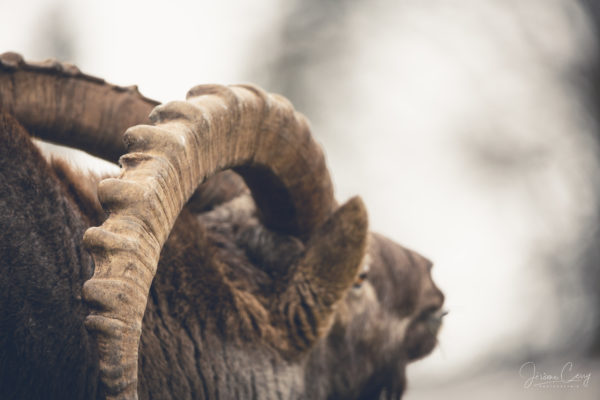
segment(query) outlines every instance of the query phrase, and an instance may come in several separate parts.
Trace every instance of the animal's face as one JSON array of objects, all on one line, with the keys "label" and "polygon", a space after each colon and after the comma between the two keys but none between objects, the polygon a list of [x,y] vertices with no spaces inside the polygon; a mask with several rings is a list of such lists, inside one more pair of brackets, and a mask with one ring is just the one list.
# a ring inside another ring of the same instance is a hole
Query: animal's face
[{"label": "animal's face", "polygon": [[345,299],[340,303],[336,317],[327,339],[317,345],[312,358],[312,362],[329,362],[328,370],[336,372],[326,378],[331,382],[330,391],[339,397],[350,398],[376,398],[381,394],[393,398],[401,395],[405,385],[404,377],[406,364],[430,353],[437,343],[436,338],[441,322],[444,297],[431,278],[431,262],[418,254],[407,249],[378,234],[371,234],[368,249],[368,256],[365,261],[368,266],[367,278],[350,289]]},{"label": "animal's face", "polygon": [[366,284],[372,286],[376,295],[379,306],[391,322],[399,327],[406,325],[402,348],[409,360],[421,358],[433,350],[443,314],[441,308],[445,298],[433,281],[431,274],[432,263],[421,255],[405,248],[380,235],[374,235],[371,247],[372,262],[368,280]]}]

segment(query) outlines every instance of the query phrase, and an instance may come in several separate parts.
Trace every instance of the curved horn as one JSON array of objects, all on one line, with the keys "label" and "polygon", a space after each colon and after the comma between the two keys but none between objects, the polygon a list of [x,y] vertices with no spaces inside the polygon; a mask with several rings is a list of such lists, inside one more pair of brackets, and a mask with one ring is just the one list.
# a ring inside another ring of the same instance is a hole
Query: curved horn
[{"label": "curved horn", "polygon": [[[122,135],[128,127],[150,122],[148,115],[159,102],[142,96],[135,86],[123,87],[110,84],[99,78],[82,73],[76,66],[52,60],[41,62],[26,62],[20,54],[12,52],[0,53],[0,107],[15,117],[28,131],[45,140],[80,149],[104,159],[115,162],[127,151]],[[220,174],[206,183],[197,193],[191,201],[193,211],[200,212],[225,201],[244,191],[245,187],[234,174]]]},{"label": "curved horn", "polygon": [[148,115],[159,102],[143,97],[135,87],[122,87],[109,84],[103,80],[83,73],[73,65],[50,60],[39,63],[25,62],[21,55],[11,52],[0,54],[0,108],[10,113],[31,132],[43,139],[81,149],[96,156],[115,162],[126,150],[121,136],[127,128],[137,124],[149,122]]},{"label": "curved horn", "polygon": [[312,138],[306,121],[303,116],[295,112],[288,101],[276,95],[271,95],[251,86],[198,86],[189,91],[186,102],[175,102],[156,107],[150,117],[156,126],[136,126],[126,131],[125,138],[130,153],[120,158],[123,169],[120,179],[108,179],[100,183],[98,191],[100,200],[110,216],[101,227],[91,228],[85,234],[84,241],[93,256],[96,266],[94,275],[84,286],[83,295],[93,310],[86,320],[86,326],[95,337],[99,346],[101,379],[109,399],[137,399],[137,355],[142,321],[150,285],[155,274],[160,251],[178,214],[199,183],[219,170],[234,168],[243,175],[254,195],[264,223],[268,226],[287,231],[305,239],[331,215],[335,206],[331,182],[320,147]]}]

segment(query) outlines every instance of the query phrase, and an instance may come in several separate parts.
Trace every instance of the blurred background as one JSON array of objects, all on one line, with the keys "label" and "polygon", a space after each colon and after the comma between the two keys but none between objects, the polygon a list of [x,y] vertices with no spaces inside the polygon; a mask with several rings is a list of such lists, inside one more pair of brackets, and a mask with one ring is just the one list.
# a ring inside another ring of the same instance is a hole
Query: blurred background
[{"label": "blurred background", "polygon": [[[35,61],[51,57],[75,63],[84,71],[120,85],[137,84],[144,95],[162,101],[181,99],[193,84],[251,82],[288,97],[311,121],[316,138],[324,145],[339,201],[359,193],[368,204],[371,228],[429,257],[435,262],[434,279],[446,294],[448,314],[434,354],[409,366],[407,399],[596,399],[600,398],[600,162],[600,73],[598,32],[600,8],[593,0],[322,0],[132,1],[30,0],[23,2],[0,0],[0,52],[14,50]],[[556,376],[571,361],[571,376],[591,374],[585,386],[543,388],[525,387],[531,362],[538,372]]]}]

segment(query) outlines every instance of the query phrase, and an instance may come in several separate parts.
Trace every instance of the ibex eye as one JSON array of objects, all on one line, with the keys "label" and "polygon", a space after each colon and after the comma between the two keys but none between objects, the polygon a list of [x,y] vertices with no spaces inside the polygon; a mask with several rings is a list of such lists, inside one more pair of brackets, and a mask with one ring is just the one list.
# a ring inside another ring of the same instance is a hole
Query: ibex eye
[{"label": "ibex eye", "polygon": [[368,272],[370,268],[370,265],[367,258],[363,263],[361,270],[361,271],[358,276],[354,283],[353,288],[357,289],[361,288],[364,282],[367,278],[368,276]]}]

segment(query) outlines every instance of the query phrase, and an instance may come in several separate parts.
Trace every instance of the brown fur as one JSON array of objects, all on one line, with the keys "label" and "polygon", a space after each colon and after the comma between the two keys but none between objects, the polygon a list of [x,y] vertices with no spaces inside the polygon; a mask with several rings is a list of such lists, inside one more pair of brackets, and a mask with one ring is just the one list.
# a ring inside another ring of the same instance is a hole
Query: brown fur
[{"label": "brown fur", "polygon": [[58,178],[29,138],[26,132],[8,114],[0,113],[0,397],[6,399],[45,398],[93,398],[97,393],[98,376],[97,352],[82,323],[89,311],[81,299],[81,286],[92,275],[93,265],[91,258],[81,247],[81,238],[88,225],[66,193]]}]

